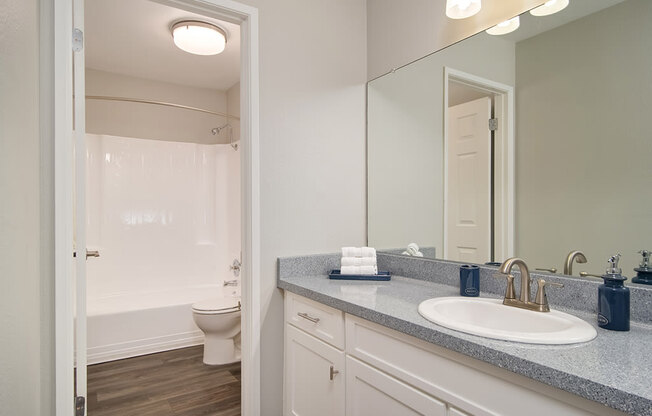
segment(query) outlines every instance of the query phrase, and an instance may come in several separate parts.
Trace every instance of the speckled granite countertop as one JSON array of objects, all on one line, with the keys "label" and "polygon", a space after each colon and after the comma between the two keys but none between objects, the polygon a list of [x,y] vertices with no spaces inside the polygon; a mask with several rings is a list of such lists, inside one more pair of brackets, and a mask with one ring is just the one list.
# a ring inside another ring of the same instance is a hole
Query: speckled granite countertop
[{"label": "speckled granite countertop", "polygon": [[[331,280],[323,274],[289,276],[279,271],[278,287],[387,327],[494,365],[628,413],[638,415],[652,415],[652,357],[649,353],[652,336],[652,325],[632,322],[630,332],[607,331],[597,327],[595,315],[588,312],[557,308],[573,314],[596,326],[599,335],[594,341],[566,346],[541,346],[487,339],[444,328],[425,319],[417,311],[418,304],[424,300],[435,297],[459,295],[459,289],[453,286],[394,275],[390,282],[368,282]],[[491,294],[482,293],[483,297],[499,297]]]}]

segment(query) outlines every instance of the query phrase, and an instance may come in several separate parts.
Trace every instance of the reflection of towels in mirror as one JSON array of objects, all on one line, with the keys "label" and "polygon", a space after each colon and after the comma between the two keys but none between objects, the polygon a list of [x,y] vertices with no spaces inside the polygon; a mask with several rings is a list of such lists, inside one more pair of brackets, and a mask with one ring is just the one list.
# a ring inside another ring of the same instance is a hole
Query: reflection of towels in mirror
[{"label": "reflection of towels in mirror", "polygon": [[342,285],[340,289],[342,297],[345,301],[358,304],[363,307],[370,308],[375,308],[376,304],[376,296],[378,285]]}]

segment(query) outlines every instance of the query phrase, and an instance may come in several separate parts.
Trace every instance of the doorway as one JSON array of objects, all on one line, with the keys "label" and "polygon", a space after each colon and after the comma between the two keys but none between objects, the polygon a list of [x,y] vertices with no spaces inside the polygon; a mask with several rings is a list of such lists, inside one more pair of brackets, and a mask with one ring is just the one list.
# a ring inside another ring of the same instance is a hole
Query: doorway
[{"label": "doorway", "polygon": [[513,87],[445,67],[444,87],[444,258],[458,261],[480,263],[502,261],[514,254],[514,105]]},{"label": "doorway", "polygon": [[[87,262],[83,252],[88,248],[92,256],[93,250],[87,247],[82,216],[73,216],[73,206],[78,212],[86,212],[84,193],[86,154],[79,149],[84,149],[86,134],[84,123],[86,117],[84,48],[80,48],[79,40],[84,31],[84,2],[80,0],[68,0],[56,8],[54,53],[55,59],[55,102],[53,108],[55,123],[55,221],[55,256],[57,261],[55,290],[56,336],[56,377],[57,381],[56,404],[57,415],[73,415],[76,405],[81,405],[80,398],[75,399],[74,366],[79,366],[77,392],[78,396],[85,397],[85,362],[86,358],[85,297],[78,295],[77,289],[85,290]],[[257,13],[256,9],[226,0],[199,2],[188,0],[168,0],[154,3],[182,10],[186,13],[200,15],[208,19],[219,19],[239,26],[242,34],[242,47],[240,61],[240,139],[239,147],[240,157],[241,223],[242,305],[242,414],[259,414],[259,311],[257,303],[259,283],[258,166],[258,102]],[[234,129],[225,128],[225,121],[216,123],[217,133],[228,133],[230,141],[229,146],[236,144],[232,136]],[[71,258],[74,242],[78,245],[78,256]],[[73,170],[73,147],[77,149],[74,155],[77,162]],[[72,39],[64,34],[73,33],[73,27],[77,29]],[[74,325],[75,312],[78,316]]]}]

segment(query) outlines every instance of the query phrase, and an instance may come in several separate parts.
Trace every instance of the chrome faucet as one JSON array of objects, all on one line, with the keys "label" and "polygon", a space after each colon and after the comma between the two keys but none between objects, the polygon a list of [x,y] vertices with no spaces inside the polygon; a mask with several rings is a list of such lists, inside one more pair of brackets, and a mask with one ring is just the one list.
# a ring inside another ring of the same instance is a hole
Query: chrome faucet
[{"label": "chrome faucet", "polygon": [[238,277],[240,273],[241,269],[241,263],[238,259],[234,259],[231,266],[230,265],[230,270],[232,270],[235,277]]},{"label": "chrome faucet", "polygon": [[[500,274],[496,274],[495,277],[507,277],[507,286],[503,304],[507,306],[511,306],[535,311],[544,312],[550,311],[545,290],[545,286],[563,287],[563,284],[548,282],[540,277],[538,280],[538,289],[533,303],[530,299],[530,277],[529,270],[524,260],[517,258],[509,258],[502,263],[499,269]],[[521,274],[520,294],[519,299],[515,299],[514,276],[510,273],[514,266],[518,266]]]},{"label": "chrome faucet", "polygon": [[572,267],[575,260],[579,263],[583,264],[584,263],[588,263],[584,253],[578,250],[574,250],[576,251],[572,251],[567,255],[564,266],[564,275],[572,275]]}]

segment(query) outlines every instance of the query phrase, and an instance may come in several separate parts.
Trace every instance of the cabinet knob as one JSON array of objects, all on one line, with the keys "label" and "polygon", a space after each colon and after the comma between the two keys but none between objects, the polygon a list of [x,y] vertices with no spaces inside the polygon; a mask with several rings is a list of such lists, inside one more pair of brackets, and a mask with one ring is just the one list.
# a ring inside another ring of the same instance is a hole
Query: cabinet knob
[{"label": "cabinet knob", "polygon": [[339,374],[339,371],[334,369],[334,366],[330,366],[330,374],[329,372],[330,381],[333,381],[335,375]]}]

